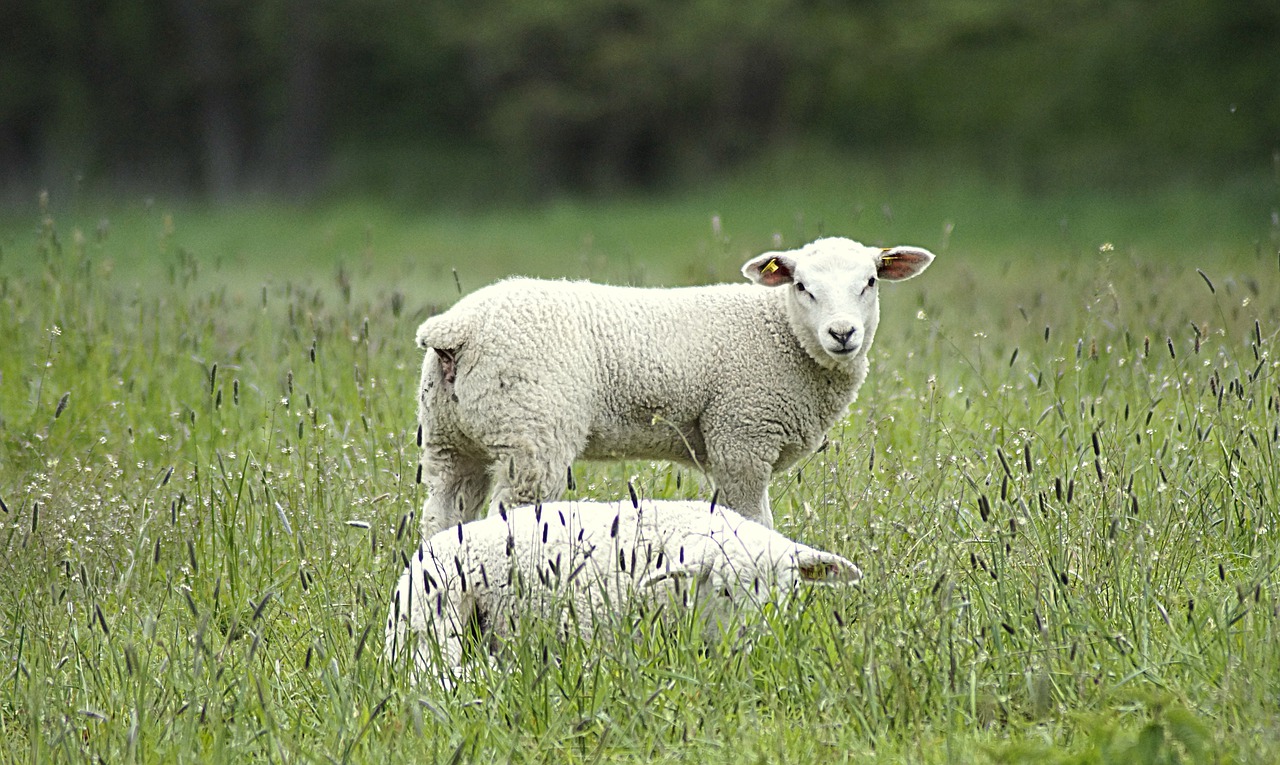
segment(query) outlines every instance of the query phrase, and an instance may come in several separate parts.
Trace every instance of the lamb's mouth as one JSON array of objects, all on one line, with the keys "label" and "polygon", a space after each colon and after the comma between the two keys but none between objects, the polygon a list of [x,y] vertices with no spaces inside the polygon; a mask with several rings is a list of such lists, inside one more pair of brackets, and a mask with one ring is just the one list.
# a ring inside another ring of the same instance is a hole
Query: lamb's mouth
[{"label": "lamb's mouth", "polygon": [[832,355],[840,357],[850,355],[859,350],[860,345],[854,345],[850,346],[843,346],[839,348],[829,349],[829,351]]}]

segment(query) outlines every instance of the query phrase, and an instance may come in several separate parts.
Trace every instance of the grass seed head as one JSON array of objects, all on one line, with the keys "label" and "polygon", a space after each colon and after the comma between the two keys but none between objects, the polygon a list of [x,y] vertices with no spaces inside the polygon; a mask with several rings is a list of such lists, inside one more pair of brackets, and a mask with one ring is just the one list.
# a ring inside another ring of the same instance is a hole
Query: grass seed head
[{"label": "grass seed head", "polygon": [[262,615],[267,605],[273,597],[273,591],[268,590],[260,601],[256,606],[252,614],[251,621],[257,621]]},{"label": "grass seed head", "polygon": [[1195,268],[1196,271],[1207,285],[1212,295],[1213,294],[1217,294],[1213,284],[1205,273],[1205,272],[1198,268]]}]

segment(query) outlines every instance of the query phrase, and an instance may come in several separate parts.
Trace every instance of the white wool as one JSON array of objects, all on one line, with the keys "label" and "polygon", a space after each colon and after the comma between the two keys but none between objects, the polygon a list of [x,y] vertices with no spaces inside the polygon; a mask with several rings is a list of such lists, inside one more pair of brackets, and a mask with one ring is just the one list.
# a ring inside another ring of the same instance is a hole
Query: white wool
[{"label": "white wool", "polygon": [[562,494],[574,459],[667,459],[705,469],[717,485],[721,503],[770,527],[773,523],[767,489],[771,477],[821,446],[828,429],[845,414],[867,374],[867,355],[879,322],[878,282],[907,279],[925,269],[935,256],[917,247],[875,248],[842,238],[825,238],[794,251],[765,253],[748,261],[741,270],[754,284],[662,289],[630,288],[579,282],[509,279],[479,290],[420,326],[416,341],[426,352],[422,372],[419,415],[423,476],[428,488],[422,519],[424,536],[479,516],[483,509],[557,500]]},{"label": "white wool", "polygon": [[783,603],[801,583],[836,584],[858,582],[862,572],[845,558],[797,543],[730,510],[692,501],[628,501],[611,503],[559,502],[516,509],[439,532],[424,543],[397,582],[386,624],[385,647],[388,658],[395,662],[403,647],[413,647],[412,670],[418,679],[431,676],[448,681],[461,670],[464,636],[474,629],[488,630],[481,643],[500,644],[514,626],[529,618],[554,620],[587,636],[600,627],[618,627],[616,617],[637,606],[693,608],[708,638],[733,625],[742,610],[757,610],[766,602]]}]

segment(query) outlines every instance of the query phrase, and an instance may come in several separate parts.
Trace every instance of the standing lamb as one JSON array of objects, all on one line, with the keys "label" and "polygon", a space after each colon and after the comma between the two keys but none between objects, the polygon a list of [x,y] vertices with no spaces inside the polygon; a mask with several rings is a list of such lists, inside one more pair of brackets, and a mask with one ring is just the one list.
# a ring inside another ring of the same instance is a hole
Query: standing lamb
[{"label": "standing lamb", "polygon": [[449,685],[461,670],[466,636],[479,636],[479,645],[493,652],[526,620],[547,622],[562,630],[589,638],[598,630],[622,628],[639,609],[660,608],[669,616],[691,608],[703,638],[712,641],[724,634],[744,631],[751,623],[747,618],[767,603],[784,604],[801,584],[845,584],[860,581],[863,573],[846,558],[800,544],[728,510],[693,501],[628,501],[610,503],[562,502],[503,510],[501,514],[441,531],[426,541],[409,562],[396,587],[386,623],[385,652],[392,662],[411,646],[413,678],[434,677]]},{"label": "standing lamb", "polygon": [[935,258],[928,250],[905,246],[882,249],[842,238],[823,238],[794,251],[764,253],[745,262],[741,272],[757,285],[718,285],[670,289],[620,287],[581,282],[508,279],[469,294],[448,311],[425,321],[417,331],[417,344],[426,351],[421,380],[419,419],[423,474],[429,493],[423,507],[423,536],[478,517],[492,489],[491,509],[559,499],[574,459],[666,459],[691,464],[708,472],[718,486],[721,503],[767,526],[773,526],[767,487],[772,475],[814,451],[854,399],[868,372],[867,356],[879,321],[878,282],[904,280],[922,272]]}]

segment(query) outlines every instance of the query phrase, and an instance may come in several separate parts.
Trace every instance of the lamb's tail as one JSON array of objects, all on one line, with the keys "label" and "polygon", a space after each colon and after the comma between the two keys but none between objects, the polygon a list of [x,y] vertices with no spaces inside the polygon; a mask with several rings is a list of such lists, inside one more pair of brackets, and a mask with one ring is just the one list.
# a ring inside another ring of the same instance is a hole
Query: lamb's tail
[{"label": "lamb's tail", "polygon": [[420,349],[425,350],[430,348],[439,349],[457,349],[466,343],[470,336],[470,322],[464,317],[447,312],[428,319],[420,325],[416,333],[416,344]]}]

